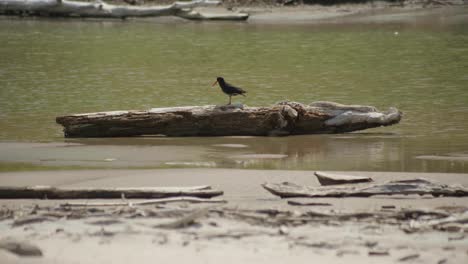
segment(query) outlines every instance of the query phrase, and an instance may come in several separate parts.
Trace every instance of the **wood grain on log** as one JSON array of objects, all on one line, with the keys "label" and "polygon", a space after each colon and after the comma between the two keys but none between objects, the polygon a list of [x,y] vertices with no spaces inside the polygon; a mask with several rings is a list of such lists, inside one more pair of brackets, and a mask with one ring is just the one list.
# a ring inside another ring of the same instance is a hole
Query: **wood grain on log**
[{"label": "wood grain on log", "polygon": [[297,197],[367,197],[377,195],[410,195],[414,194],[419,195],[448,196],[460,197],[464,196],[468,196],[468,188],[460,186],[450,186],[448,185],[435,183],[424,179],[413,179],[409,180],[392,181],[381,184],[361,184],[360,186],[352,185],[332,187],[312,187],[302,186],[291,183],[282,183],[278,184],[270,183],[266,183],[262,185],[269,192],[282,198]]},{"label": "wood grain on log", "polygon": [[59,188],[48,186],[16,187],[10,187],[0,186],[0,199],[95,199],[117,199],[122,197],[129,198],[162,198],[184,196],[188,196],[206,198],[222,195],[223,191],[214,190],[209,186],[185,187],[152,187],[130,188]]},{"label": "wood grain on log", "polygon": [[308,105],[292,102],[282,102],[270,107],[245,107],[241,105],[212,106],[196,106],[161,108],[155,108],[145,111],[117,111],[79,114],[56,117],[56,122],[64,127],[65,137],[108,137],[150,135],[181,136],[229,136],[236,135],[261,136],[311,134],[324,133],[339,133],[395,124],[400,121],[402,114],[397,109],[392,108],[387,112],[380,112],[371,107],[357,106],[349,106],[345,109],[343,105],[329,102],[320,102]]}]

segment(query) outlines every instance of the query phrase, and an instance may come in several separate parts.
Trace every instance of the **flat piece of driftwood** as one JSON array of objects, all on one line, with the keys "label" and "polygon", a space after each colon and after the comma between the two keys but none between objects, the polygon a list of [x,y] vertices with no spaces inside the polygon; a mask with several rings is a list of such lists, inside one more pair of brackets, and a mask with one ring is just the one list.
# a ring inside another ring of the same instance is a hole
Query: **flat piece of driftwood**
[{"label": "flat piece of driftwood", "polygon": [[41,249],[35,245],[27,241],[23,241],[11,239],[3,239],[1,240],[0,241],[0,249],[5,250],[6,250],[19,256],[38,257],[43,255]]},{"label": "flat piece of driftwood", "polygon": [[204,216],[208,214],[211,208],[211,207],[208,208],[204,208],[197,210],[190,214],[174,221],[173,221],[166,223],[155,225],[154,228],[177,229],[180,228],[184,228],[189,226],[195,223],[195,220]]},{"label": "flat piece of driftwood", "polygon": [[161,204],[178,202],[201,203],[227,203],[227,201],[222,199],[199,198],[197,197],[187,197],[181,196],[183,197],[174,197],[168,198],[154,199],[132,202],[128,201],[116,202],[89,202],[84,203],[68,202],[60,205],[65,207],[69,206],[76,207],[88,207],[111,206],[137,206],[144,205]]},{"label": "flat piece of driftwood", "polygon": [[181,187],[146,187],[124,188],[60,188],[48,186],[16,187],[10,187],[0,186],[0,199],[116,199],[124,197],[127,198],[142,198],[146,199],[151,198],[166,198],[171,197],[186,196],[206,198],[222,195],[224,193],[218,190],[214,190],[209,186]]},{"label": "flat piece of driftwood", "polygon": [[302,186],[291,183],[266,183],[262,185],[269,192],[282,198],[295,197],[367,197],[377,195],[411,195],[415,194],[420,195],[447,196],[456,196],[454,197],[468,196],[468,188],[457,186],[441,184],[422,179],[413,179],[409,180],[391,181],[390,182],[379,184],[371,184],[353,185],[330,187],[312,187]]},{"label": "flat piece of driftwood", "polygon": [[156,108],[144,111],[119,111],[77,114],[56,117],[56,122],[64,127],[64,137],[106,137],[152,135],[179,136],[263,136],[329,133],[340,133],[396,124],[401,120],[402,113],[393,107],[386,112],[379,112],[376,108],[365,106],[347,106],[330,102],[317,102],[310,105],[306,105],[294,102],[282,102],[269,107],[244,107],[243,105],[171,107],[167,108]]},{"label": "flat piece of driftwood", "polygon": [[359,183],[372,182],[372,178],[363,176],[344,175],[336,174],[332,174],[321,172],[316,171],[314,174],[317,178],[319,182],[322,186],[334,185],[345,184]]},{"label": "flat piece of driftwood", "polygon": [[[414,231],[416,230],[423,229],[441,228],[450,224],[456,224],[467,225],[468,223],[468,211],[464,211],[466,212],[456,214],[448,215],[442,218],[427,220],[429,221],[414,221],[410,223],[409,228],[410,229]],[[461,231],[459,230],[455,230],[456,232]],[[464,227],[463,228],[459,228],[459,229],[463,229]]]}]

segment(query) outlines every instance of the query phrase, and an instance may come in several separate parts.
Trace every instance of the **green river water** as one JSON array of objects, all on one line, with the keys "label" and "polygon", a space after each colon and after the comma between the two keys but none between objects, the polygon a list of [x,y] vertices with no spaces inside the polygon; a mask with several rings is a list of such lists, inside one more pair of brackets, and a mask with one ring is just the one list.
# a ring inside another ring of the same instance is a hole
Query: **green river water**
[{"label": "green river water", "polygon": [[[466,9],[452,12],[448,17],[430,17],[416,23],[409,22],[290,24],[155,22],[150,20],[127,21],[0,19],[0,170],[86,168],[90,167],[109,168],[211,167],[273,169],[407,171],[434,172],[468,172],[468,18]],[[156,137],[101,139],[64,139],[60,126],[55,124],[55,116],[72,113],[190,105],[225,104],[228,98],[217,88],[210,87],[218,75],[248,91],[247,97],[233,100],[250,106],[269,105],[282,100],[291,100],[306,103],[325,100],[348,104],[372,105],[384,110],[393,105],[405,113],[399,125],[346,134],[281,137],[160,138]]]}]

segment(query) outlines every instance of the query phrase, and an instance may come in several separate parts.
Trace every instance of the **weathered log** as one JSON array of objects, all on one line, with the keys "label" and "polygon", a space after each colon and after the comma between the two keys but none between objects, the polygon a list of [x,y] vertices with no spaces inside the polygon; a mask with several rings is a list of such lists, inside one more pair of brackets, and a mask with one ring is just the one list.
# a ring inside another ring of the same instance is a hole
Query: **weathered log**
[{"label": "weathered log", "polygon": [[196,106],[161,108],[155,108],[145,111],[119,111],[77,114],[57,117],[56,122],[64,127],[65,137],[108,137],[150,135],[183,136],[221,136],[244,135],[257,136],[288,135],[348,132],[382,126],[387,126],[398,123],[403,113],[392,107],[386,112],[380,112],[373,107],[359,106],[346,106],[329,102],[317,102],[310,105],[305,105],[294,102],[282,102],[270,107],[245,107],[241,105],[211,106]]},{"label": "weathered log", "polygon": [[214,190],[209,186],[183,187],[152,187],[130,188],[59,188],[48,186],[18,187],[10,187],[0,186],[0,199],[117,199],[122,197],[129,198],[161,198],[185,196],[207,198],[222,195],[223,191]]},{"label": "weathered log", "polygon": [[373,182],[372,178],[363,176],[344,175],[336,174],[332,174],[315,171],[314,174],[317,178],[319,182],[322,186],[332,185],[345,184],[361,183],[368,182]]},{"label": "weathered log", "polygon": [[208,14],[199,13],[191,9],[195,7],[218,5],[221,1],[213,0],[196,0],[189,2],[174,2],[173,4],[165,6],[140,6],[114,5],[108,4],[102,1],[88,2],[61,0],[2,0],[0,3],[0,13],[20,15],[47,16],[74,17],[88,17],[111,18],[142,17],[169,16],[176,16],[188,19],[201,20],[246,20],[249,15],[244,13]]},{"label": "weathered log", "polygon": [[358,186],[354,185],[331,187],[312,187],[302,186],[287,182],[278,184],[270,183],[266,183],[262,185],[269,192],[282,198],[299,197],[367,197],[377,195],[410,195],[415,194],[420,195],[447,196],[452,196],[457,197],[468,196],[468,188],[460,186],[453,186],[436,183],[423,179],[413,179],[409,180],[392,181],[381,184],[365,184]]}]

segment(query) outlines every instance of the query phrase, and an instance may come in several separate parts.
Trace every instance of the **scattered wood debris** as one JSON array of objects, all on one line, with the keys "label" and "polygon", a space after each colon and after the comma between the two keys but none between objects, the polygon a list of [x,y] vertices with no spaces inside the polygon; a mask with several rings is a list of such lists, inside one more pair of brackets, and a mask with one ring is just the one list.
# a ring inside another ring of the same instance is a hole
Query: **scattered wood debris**
[{"label": "scattered wood debris", "polygon": [[39,207],[35,206],[33,210],[29,207],[18,210],[9,218],[2,221],[11,221],[10,225],[14,227],[34,225],[45,221],[52,222],[61,219],[65,220],[74,219],[90,219],[87,223],[97,225],[106,225],[110,223],[117,223],[124,218],[130,219],[143,218],[171,218],[175,220],[153,226],[153,227],[175,229],[190,226],[199,219],[207,217],[207,225],[216,226],[216,218],[225,218],[245,222],[253,225],[279,228],[283,227],[283,231],[290,227],[305,225],[311,223],[320,223],[326,225],[348,221],[362,222],[379,225],[383,224],[398,225],[405,233],[423,232],[434,230],[445,232],[468,232],[468,207],[463,213],[460,209],[455,212],[449,212],[442,210],[405,209],[361,211],[351,212],[336,212],[332,210],[316,210],[296,211],[272,209],[256,210],[249,210],[215,206],[204,206],[204,204],[187,204],[181,209],[180,205],[173,207],[165,207],[149,205],[139,207],[121,206],[114,207],[110,206],[101,207],[49,206]]}]

